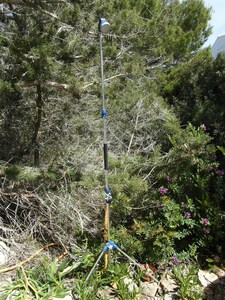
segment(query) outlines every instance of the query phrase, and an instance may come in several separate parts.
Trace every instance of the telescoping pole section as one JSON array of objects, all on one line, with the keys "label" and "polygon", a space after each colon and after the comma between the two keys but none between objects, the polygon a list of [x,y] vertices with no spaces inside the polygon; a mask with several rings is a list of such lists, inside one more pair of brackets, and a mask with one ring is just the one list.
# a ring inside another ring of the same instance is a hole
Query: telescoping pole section
[{"label": "telescoping pole section", "polygon": [[[106,203],[105,208],[104,229],[104,243],[106,244],[110,238],[109,209],[111,199],[111,195],[108,180],[108,168],[109,170],[108,161],[108,154],[107,133],[107,123],[106,116],[107,118],[106,104],[104,92],[104,85],[103,56],[102,43],[103,33],[107,33],[109,30],[110,25],[109,24],[104,18],[100,18],[99,21],[99,25],[98,27],[100,35],[100,52],[101,70],[101,74],[102,96],[102,108],[103,130],[104,135],[103,142],[104,163],[105,181],[105,197]],[[108,251],[105,251],[104,256],[104,268],[107,268],[108,262]]]}]

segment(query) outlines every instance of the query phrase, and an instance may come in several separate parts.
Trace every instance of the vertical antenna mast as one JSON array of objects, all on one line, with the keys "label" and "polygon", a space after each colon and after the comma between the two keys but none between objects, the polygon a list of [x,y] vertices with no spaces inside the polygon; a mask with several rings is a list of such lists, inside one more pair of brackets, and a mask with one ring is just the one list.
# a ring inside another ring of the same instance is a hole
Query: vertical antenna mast
[{"label": "vertical antenna mast", "polygon": [[[108,156],[107,133],[107,127],[106,116],[107,116],[105,100],[104,91],[104,82],[103,63],[102,40],[102,34],[109,32],[110,27],[109,23],[103,18],[100,18],[98,28],[100,35],[100,47],[101,69],[102,95],[102,114],[103,122],[104,138],[103,142],[104,158],[105,182],[105,196],[106,204],[105,208],[104,231],[104,246],[100,254],[86,278],[85,282],[88,282],[92,274],[96,268],[100,260],[104,256],[104,268],[107,269],[109,254],[107,253],[111,250],[116,249],[134,264],[144,271],[145,268],[138,263],[122,250],[112,241],[110,240],[109,225],[109,208],[111,199],[112,199],[108,183]],[[154,277],[146,270],[148,272],[144,273],[149,276],[158,283],[158,280]]]},{"label": "vertical antenna mast", "polygon": [[[101,75],[102,97],[102,107],[103,129],[103,146],[104,160],[105,182],[105,197],[106,203],[105,208],[104,229],[104,243],[106,244],[110,238],[109,212],[109,208],[111,199],[112,199],[109,186],[108,179],[108,154],[107,133],[107,126],[106,117],[107,115],[105,98],[104,91],[104,77],[103,58],[102,41],[103,35],[104,33],[108,33],[110,29],[110,25],[104,18],[100,18],[99,21],[98,29],[100,34],[100,51],[101,71]],[[104,267],[106,270],[108,263],[108,251],[105,251],[104,256]]]}]

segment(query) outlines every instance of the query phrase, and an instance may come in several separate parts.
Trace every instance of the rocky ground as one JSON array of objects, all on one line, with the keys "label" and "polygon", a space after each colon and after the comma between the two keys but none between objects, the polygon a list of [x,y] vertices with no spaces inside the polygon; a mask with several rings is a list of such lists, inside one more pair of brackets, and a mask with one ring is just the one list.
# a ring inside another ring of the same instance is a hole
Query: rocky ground
[{"label": "rocky ground", "polygon": [[[135,300],[163,300],[182,299],[179,295],[179,283],[173,278],[168,270],[164,270],[159,281],[159,282],[152,281],[148,281],[148,280],[140,282],[140,288],[129,278],[123,278],[124,284],[127,285],[127,289],[132,293],[135,289],[138,291]],[[211,271],[199,270],[198,273],[199,285],[194,287],[204,292],[203,300],[225,300],[225,271],[219,268],[215,268]],[[9,264],[10,259],[14,253],[7,247],[5,243],[0,242],[0,293],[4,289],[4,285],[7,280],[9,280],[15,276],[15,269],[10,272],[2,272],[5,265]],[[106,286],[100,290],[99,289],[98,295],[99,299],[116,300],[120,300],[115,294],[116,286],[110,287]],[[66,297],[62,298],[53,298],[50,300],[71,300],[78,299],[75,294],[71,292]],[[15,299],[15,295],[10,295],[6,300],[11,300]],[[192,300],[191,298],[186,300]],[[191,282],[188,283],[191,285]]]},{"label": "rocky ground", "polygon": [[[154,282],[140,282],[140,292],[136,299],[137,300],[177,300],[182,298],[178,294],[178,290],[179,288],[175,280],[165,271],[158,283]],[[200,290],[204,290],[204,295],[202,299],[209,300],[225,300],[225,272],[220,269],[215,269],[215,271],[211,272],[199,270],[198,274],[199,280],[202,284],[197,287]],[[112,288],[105,287],[100,293],[103,299],[118,300],[120,299],[114,296],[113,297],[114,292]],[[194,298],[190,298],[186,300],[191,300]]]}]

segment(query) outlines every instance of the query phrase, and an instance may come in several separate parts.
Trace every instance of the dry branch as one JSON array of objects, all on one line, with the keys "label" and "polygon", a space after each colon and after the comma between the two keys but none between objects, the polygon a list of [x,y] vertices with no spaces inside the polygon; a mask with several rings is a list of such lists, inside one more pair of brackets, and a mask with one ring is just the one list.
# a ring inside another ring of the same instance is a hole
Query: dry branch
[{"label": "dry branch", "polygon": [[[65,83],[61,83],[52,81],[44,81],[40,82],[40,81],[27,82],[23,81],[25,82],[19,82],[18,85],[19,87],[24,88],[35,87],[39,84],[44,87],[52,87],[61,90],[69,90],[70,85]],[[127,75],[125,74],[118,74],[104,80],[106,82],[108,82],[118,77],[121,77]],[[83,92],[84,91],[89,87],[95,84],[97,82],[95,81],[92,82],[82,87]]]},{"label": "dry branch", "polygon": [[0,269],[0,274],[3,273],[5,273],[11,271],[20,267],[31,260],[43,251],[50,247],[55,246],[60,246],[60,244],[58,243],[50,243],[46,245],[38,250],[33,254],[31,256],[15,265],[13,265],[13,266],[2,269]]},{"label": "dry branch", "polygon": [[62,90],[67,90],[69,89],[69,85],[64,83],[60,83],[51,81],[44,81],[42,82],[38,81],[35,81],[31,82],[19,82],[18,85],[19,87],[26,88],[31,87],[35,87],[39,84],[41,84],[41,86],[46,87],[52,87]]},{"label": "dry branch", "polygon": [[[34,4],[35,3],[28,3],[27,1],[19,0],[0,0],[0,4],[10,4],[17,5],[32,6],[33,8]],[[39,0],[39,3],[41,4],[44,3],[42,4],[54,3],[52,4],[57,3],[67,3],[67,1],[63,0]]]}]

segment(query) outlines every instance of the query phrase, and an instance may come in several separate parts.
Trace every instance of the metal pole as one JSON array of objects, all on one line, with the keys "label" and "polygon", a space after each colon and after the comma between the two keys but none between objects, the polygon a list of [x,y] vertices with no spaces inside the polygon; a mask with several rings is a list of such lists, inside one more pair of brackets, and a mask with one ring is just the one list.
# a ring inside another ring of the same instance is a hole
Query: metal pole
[{"label": "metal pole", "polygon": [[104,145],[104,159],[105,177],[105,187],[106,193],[109,189],[108,178],[108,154],[107,135],[107,130],[106,115],[107,115],[106,111],[106,107],[104,91],[104,78],[103,63],[103,59],[102,40],[102,32],[100,32],[100,51],[101,69],[101,76],[102,94],[102,109],[103,125],[103,129],[104,137],[103,141]]},{"label": "metal pole", "polygon": [[[107,114],[106,109],[106,104],[104,90],[104,73],[103,58],[102,41],[103,37],[102,30],[102,21],[105,22],[104,18],[99,20],[100,43],[100,52],[101,72],[101,76],[102,98],[102,107],[103,129],[103,143],[104,161],[105,183],[105,197],[106,203],[105,207],[104,228],[104,243],[105,245],[110,238],[110,214],[109,210],[110,206],[111,195],[109,187],[108,178],[108,154],[107,133],[107,123],[106,118]],[[109,256],[108,251],[104,251],[104,268],[106,269],[108,264]]]}]

